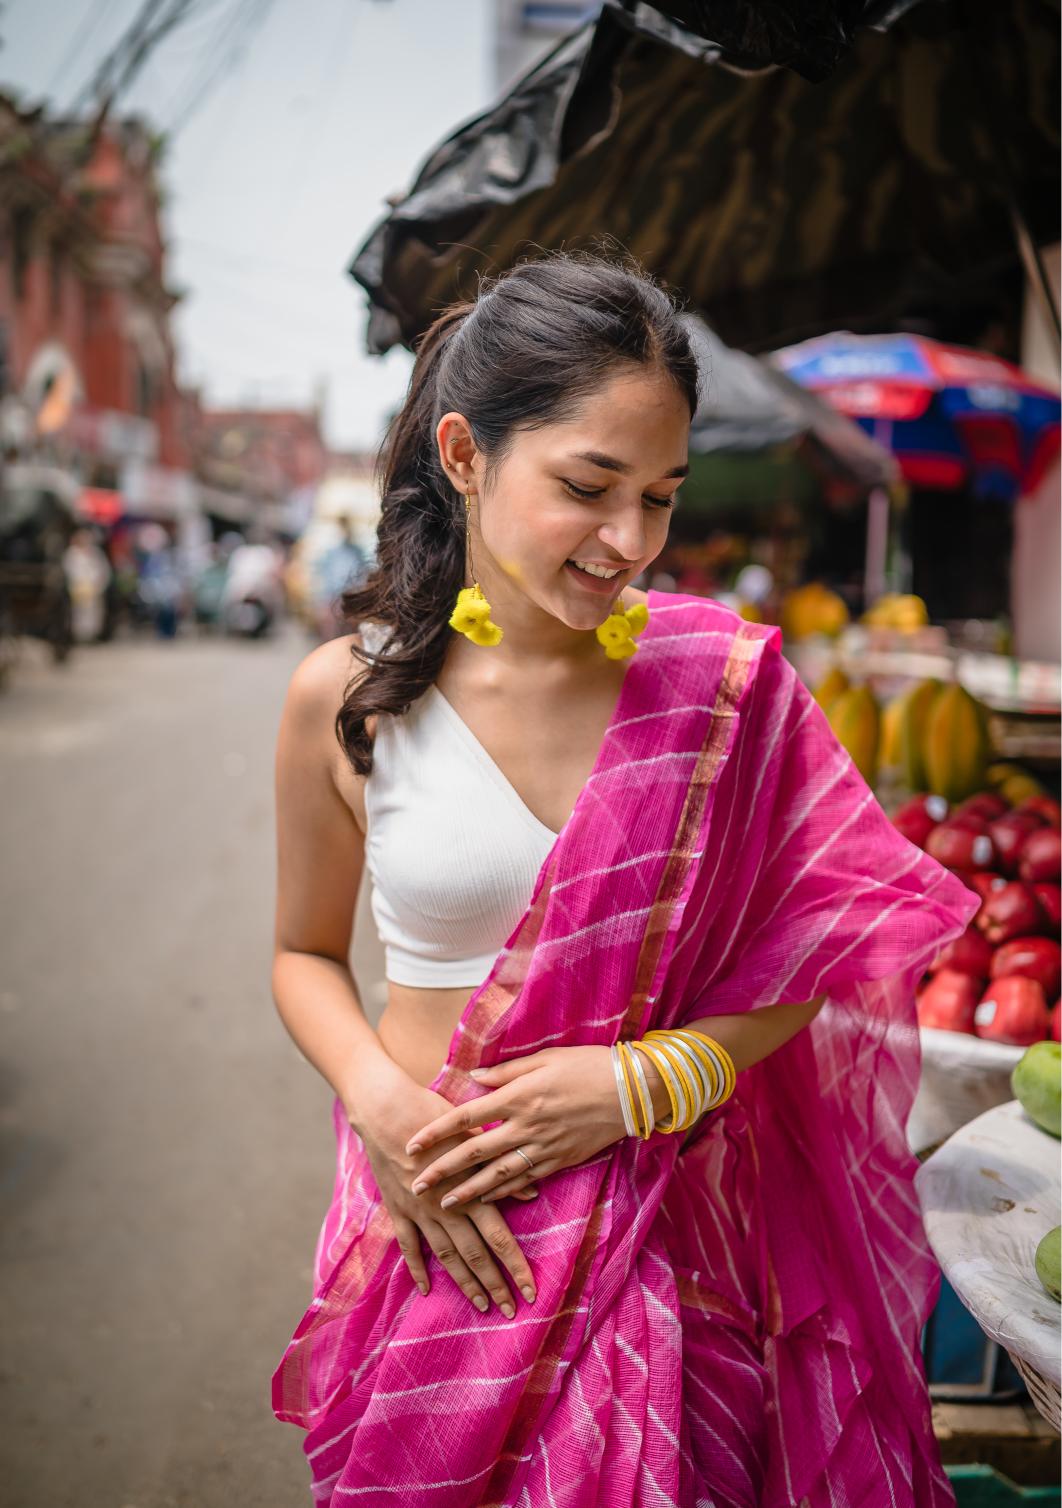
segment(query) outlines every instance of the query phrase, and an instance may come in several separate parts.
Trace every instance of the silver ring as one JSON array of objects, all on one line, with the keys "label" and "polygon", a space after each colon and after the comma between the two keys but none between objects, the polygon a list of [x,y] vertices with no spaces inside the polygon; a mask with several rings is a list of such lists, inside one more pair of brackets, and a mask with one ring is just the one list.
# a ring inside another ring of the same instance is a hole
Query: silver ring
[{"label": "silver ring", "polygon": [[528,1166],[528,1168],[533,1170],[534,1165],[530,1158],[519,1147],[513,1150],[524,1159]]}]

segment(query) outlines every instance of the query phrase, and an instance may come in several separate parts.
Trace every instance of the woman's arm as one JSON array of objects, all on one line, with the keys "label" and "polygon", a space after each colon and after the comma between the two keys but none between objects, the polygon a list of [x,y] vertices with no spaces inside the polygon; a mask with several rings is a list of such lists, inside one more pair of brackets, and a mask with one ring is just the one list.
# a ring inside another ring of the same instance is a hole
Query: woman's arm
[{"label": "woman's arm", "polygon": [[[764,1059],[786,1043],[801,1029],[809,1024],[824,1003],[826,996],[822,995],[806,1002],[777,1004],[734,1015],[711,1016],[683,1022],[685,1028],[703,1033],[719,1043],[731,1057],[738,1072]],[[657,1120],[670,1114],[670,1103],[664,1082],[657,1068],[644,1053],[638,1055],[645,1071]]]},{"label": "woman's arm", "polygon": [[410,1087],[410,1079],[388,1054],[364,1014],[348,961],[356,900],[364,862],[364,838],[335,783],[336,754],[333,721],[350,663],[346,640],[334,640],[309,655],[294,674],[285,703],[278,738],[276,768],[278,880],[272,988],[278,1013],[298,1048],[337,1093],[353,1126],[360,1132],[373,1111]]},{"label": "woman's arm", "polygon": [[[609,1048],[589,1046],[546,1049],[470,1073],[490,1094],[452,1108],[420,1128],[405,1150],[420,1153],[459,1133],[470,1133],[470,1141],[431,1159],[412,1186],[414,1192],[434,1190],[443,1179],[463,1178],[442,1203],[451,1208],[476,1197],[486,1203],[522,1191],[533,1181],[585,1161],[625,1135]],[[725,1047],[739,1072],[773,1053],[814,1017],[826,996],[802,1003],[783,1003],[735,1015],[700,1018],[683,1024],[708,1035]],[[657,1121],[670,1113],[670,1103],[660,1073],[644,1054],[638,1054],[646,1073]],[[533,1166],[515,1160],[512,1149],[520,1147]],[[475,1126],[501,1121],[493,1130],[477,1133]],[[480,1171],[468,1176],[468,1169],[479,1166]]]}]

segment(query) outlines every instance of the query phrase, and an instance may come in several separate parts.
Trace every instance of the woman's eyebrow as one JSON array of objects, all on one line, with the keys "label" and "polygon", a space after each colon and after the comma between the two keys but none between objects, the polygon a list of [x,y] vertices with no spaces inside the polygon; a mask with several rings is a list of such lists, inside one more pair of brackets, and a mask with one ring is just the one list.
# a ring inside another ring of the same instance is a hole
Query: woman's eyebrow
[{"label": "woman's eyebrow", "polygon": [[[586,461],[601,468],[617,472],[624,475],[629,475],[633,469],[630,465],[600,452],[590,451],[588,452],[572,453],[570,459]],[[664,474],[668,478],[679,478],[687,476],[690,470],[687,464],[673,468]]]}]

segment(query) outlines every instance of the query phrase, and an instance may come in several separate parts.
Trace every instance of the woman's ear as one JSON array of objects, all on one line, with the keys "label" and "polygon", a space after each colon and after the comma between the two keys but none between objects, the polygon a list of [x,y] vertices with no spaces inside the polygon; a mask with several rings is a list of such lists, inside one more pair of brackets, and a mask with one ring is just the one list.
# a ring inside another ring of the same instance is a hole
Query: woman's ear
[{"label": "woman's ear", "polygon": [[467,421],[459,412],[449,412],[440,419],[436,429],[436,438],[440,460],[445,472],[457,490],[465,492],[474,476],[474,464],[477,454],[477,448]]}]

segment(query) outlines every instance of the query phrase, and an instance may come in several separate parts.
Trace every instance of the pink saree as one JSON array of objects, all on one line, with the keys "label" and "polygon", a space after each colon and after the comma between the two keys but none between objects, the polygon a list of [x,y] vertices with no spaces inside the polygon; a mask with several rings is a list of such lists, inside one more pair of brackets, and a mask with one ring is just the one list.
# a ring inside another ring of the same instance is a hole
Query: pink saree
[{"label": "pink saree", "polygon": [[430,1252],[432,1292],[422,1298],[405,1268],[360,1141],[335,1103],[338,1161],[334,1195],[318,1243],[314,1296],[273,1377],[276,1416],[301,1426],[317,1504],[500,1505],[528,1508],[944,1508],[955,1503],[934,1439],[919,1339],[941,1281],[921,1224],[904,1130],[920,1070],[913,988],[929,959],[969,921],[978,898],[894,829],[781,651],[778,629],[750,624],[708,599],[650,592],[650,616],[591,776],[537,878],[528,908],[465,1010],[433,1088],[455,1104],[482,1094],[466,1070],[552,1046],[606,1043],[699,1018],[827,994],[822,1011],[784,1047],[739,1076],[735,1096],[683,1137],[621,1140],[586,1163],[543,1180],[537,1202],[502,1204],[539,1284],[536,1304],[479,1316]]}]

